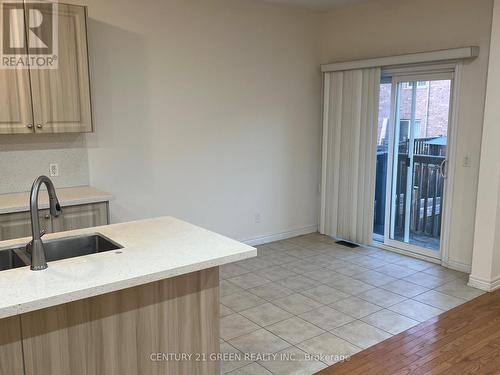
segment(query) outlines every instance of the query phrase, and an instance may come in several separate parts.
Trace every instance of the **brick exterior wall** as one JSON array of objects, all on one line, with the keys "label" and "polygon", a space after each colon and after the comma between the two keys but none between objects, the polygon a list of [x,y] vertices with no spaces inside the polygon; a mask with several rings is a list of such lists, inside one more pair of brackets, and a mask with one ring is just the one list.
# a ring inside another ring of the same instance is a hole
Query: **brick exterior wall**
[{"label": "brick exterior wall", "polygon": [[[451,86],[450,81],[429,81],[427,87],[417,88],[416,120],[420,122],[420,133],[416,138],[422,138],[437,137],[447,135],[450,102]],[[384,121],[390,119],[391,91],[391,84],[381,84],[380,96],[379,119],[379,144],[384,143],[382,133]],[[411,120],[412,91],[411,87],[406,88],[403,86],[401,94],[401,101],[400,116],[401,120]],[[387,138],[388,134],[384,137]]]}]

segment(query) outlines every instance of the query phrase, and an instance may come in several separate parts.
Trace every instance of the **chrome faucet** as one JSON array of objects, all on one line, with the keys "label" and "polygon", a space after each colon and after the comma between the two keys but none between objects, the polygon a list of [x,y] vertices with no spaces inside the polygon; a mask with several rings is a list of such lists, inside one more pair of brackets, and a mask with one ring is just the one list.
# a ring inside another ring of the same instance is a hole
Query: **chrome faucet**
[{"label": "chrome faucet", "polygon": [[48,267],[46,261],[43,243],[41,238],[45,233],[45,231],[40,231],[38,200],[39,190],[42,184],[46,185],[48,191],[50,206],[50,214],[54,217],[58,217],[62,211],[52,182],[47,176],[39,176],[34,182],[31,190],[30,201],[32,236],[32,240],[26,247],[27,252],[31,254],[31,270],[37,271],[46,269]]}]

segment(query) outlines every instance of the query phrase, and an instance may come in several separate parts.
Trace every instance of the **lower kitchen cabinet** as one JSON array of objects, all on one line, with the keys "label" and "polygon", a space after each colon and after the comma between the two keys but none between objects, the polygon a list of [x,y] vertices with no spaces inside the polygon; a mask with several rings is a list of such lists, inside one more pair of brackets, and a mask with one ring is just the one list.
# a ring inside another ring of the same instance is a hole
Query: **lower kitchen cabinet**
[{"label": "lower kitchen cabinet", "polygon": [[[18,212],[14,213],[4,214],[0,215],[0,241],[31,236],[31,217],[30,212]],[[39,210],[39,216],[40,228],[48,233],[53,232],[52,223],[49,210]]]},{"label": "lower kitchen cabinet", "polygon": [[22,344],[21,325],[20,316],[14,316],[0,320],[0,375],[24,375],[23,351]]},{"label": "lower kitchen cabinet", "polygon": [[[50,213],[48,209],[40,210],[40,227],[48,233],[51,233],[99,226],[108,224],[108,202],[97,203],[72,206],[67,206],[62,208],[62,213],[58,218],[51,217]],[[17,213],[0,214],[0,241],[31,236],[31,221],[30,212],[17,212]]]},{"label": "lower kitchen cabinet", "polygon": [[94,204],[83,205],[64,207],[61,215],[56,218],[52,218],[53,231],[57,232],[94,227],[108,224],[108,203],[98,203]]},{"label": "lower kitchen cabinet", "polygon": [[[220,351],[219,332],[219,269],[216,267],[63,304],[29,312],[0,320],[0,375],[185,375],[217,375],[221,373],[217,355]],[[167,353],[192,354],[191,360],[153,360]]]}]

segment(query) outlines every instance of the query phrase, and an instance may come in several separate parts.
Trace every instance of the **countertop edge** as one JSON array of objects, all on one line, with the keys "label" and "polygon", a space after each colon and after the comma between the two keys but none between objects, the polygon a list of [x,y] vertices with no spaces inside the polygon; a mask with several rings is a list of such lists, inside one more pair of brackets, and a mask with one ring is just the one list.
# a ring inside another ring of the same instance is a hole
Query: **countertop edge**
[{"label": "countertop edge", "polygon": [[245,252],[227,256],[193,265],[189,265],[129,279],[117,281],[113,283],[106,284],[91,288],[81,290],[77,290],[60,295],[32,301],[8,307],[0,308],[0,319],[6,318],[71,302],[97,296],[154,282],[208,269],[251,258],[257,256],[257,249]]},{"label": "countertop edge", "polygon": [[[63,196],[60,197],[60,203],[62,207],[108,202],[113,200],[114,196],[111,194],[97,189],[90,186],[82,186],[80,187],[76,187],[56,189],[56,192],[63,192]],[[10,214],[22,212],[27,212],[30,210],[29,203],[29,192],[22,192],[20,193],[2,194],[0,197],[4,199],[9,199],[9,196],[12,196],[14,200],[18,200],[20,195],[26,195],[26,202],[21,204],[16,203],[4,206],[0,205],[0,214]],[[69,191],[75,189],[92,190],[92,194],[88,196],[76,197],[66,198],[64,196],[64,191]],[[48,202],[39,201],[39,209],[45,209],[49,208]]]},{"label": "countertop edge", "polygon": [[[99,197],[98,199],[88,198],[61,202],[61,207],[67,207],[81,205],[97,203],[102,203],[111,201],[114,198],[111,196],[107,197]],[[24,212],[29,212],[29,206],[18,206],[11,208],[0,209],[0,214],[10,214]],[[48,209],[50,204],[39,204],[39,209]]]}]

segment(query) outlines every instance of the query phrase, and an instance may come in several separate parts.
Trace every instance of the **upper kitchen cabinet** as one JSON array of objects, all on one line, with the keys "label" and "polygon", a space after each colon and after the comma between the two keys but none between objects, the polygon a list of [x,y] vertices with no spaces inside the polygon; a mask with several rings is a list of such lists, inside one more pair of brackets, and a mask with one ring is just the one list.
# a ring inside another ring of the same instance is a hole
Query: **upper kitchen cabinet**
[{"label": "upper kitchen cabinet", "polygon": [[[1,66],[0,71],[0,134],[8,134],[33,133],[33,118],[31,94],[30,85],[29,70],[25,69],[7,69]],[[11,39],[15,40],[19,40],[24,37],[24,24],[20,22],[10,24]],[[21,53],[27,54],[27,46],[23,47]],[[2,3],[2,6],[7,7],[8,5]],[[4,7],[4,11],[8,10]]]},{"label": "upper kitchen cabinet", "polygon": [[[39,28],[36,35],[41,41],[48,40],[54,36],[57,40],[57,49],[55,54],[57,61],[57,67],[50,69],[43,67],[31,67],[27,69],[2,69],[0,78],[6,85],[0,85],[0,134],[39,133],[39,134],[92,132],[92,122],[87,39],[87,26],[86,7],[63,4],[56,4],[58,6],[42,8],[35,10],[46,19],[50,19],[54,14],[57,18],[57,32],[53,34],[51,28]],[[30,39],[32,31],[25,27],[25,33],[29,49],[26,55],[30,57],[38,51],[31,52]],[[25,14],[28,18],[31,10],[25,4]]]},{"label": "upper kitchen cabinet", "polygon": [[31,133],[34,131],[33,126],[32,103],[31,98],[29,76],[29,70],[23,70],[0,69],[0,134],[10,134]]},{"label": "upper kitchen cabinet", "polygon": [[58,18],[58,69],[37,69],[31,71],[31,86],[33,97],[33,110],[36,127],[36,132],[47,133],[92,132],[90,96],[89,73],[86,24],[86,7],[58,4],[57,10]]}]

